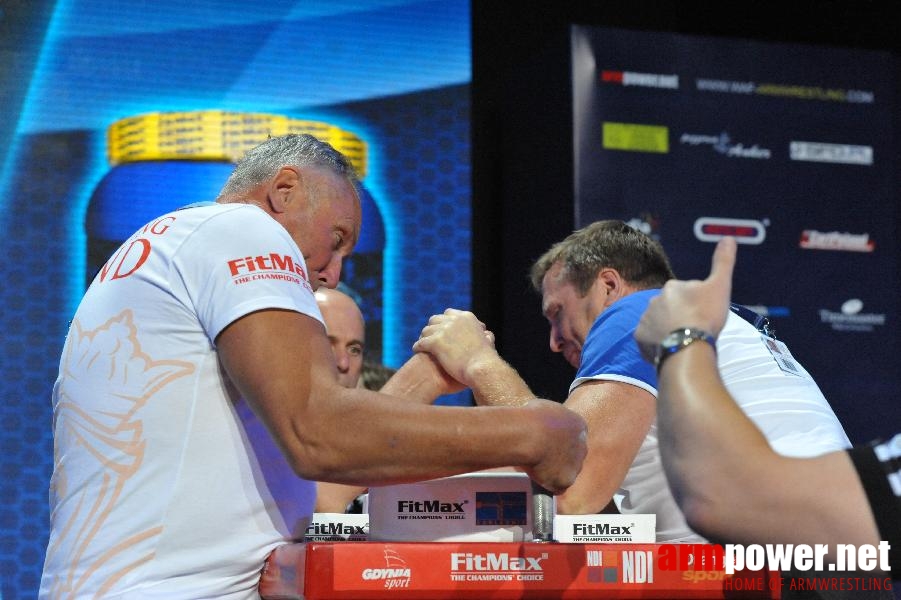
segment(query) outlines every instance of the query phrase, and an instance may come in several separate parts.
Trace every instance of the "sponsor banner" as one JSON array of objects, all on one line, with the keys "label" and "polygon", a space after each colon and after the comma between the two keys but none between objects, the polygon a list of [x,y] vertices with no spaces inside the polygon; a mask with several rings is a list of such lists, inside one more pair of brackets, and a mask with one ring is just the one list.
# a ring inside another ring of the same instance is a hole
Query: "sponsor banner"
[{"label": "sponsor banner", "polygon": [[[668,564],[661,565],[660,549],[667,545],[640,544],[468,543],[415,543],[345,542],[292,545],[276,549],[268,561],[261,580],[260,591],[263,600],[416,598],[420,600],[452,599],[457,600],[493,598],[498,600],[528,597],[691,598],[779,598],[767,583],[770,573],[765,570],[753,574],[765,582],[761,586],[733,585],[733,577],[724,573],[722,564],[703,564],[703,570],[670,557]],[[685,545],[697,550],[701,545]]]},{"label": "sponsor banner", "polygon": [[369,514],[319,513],[314,513],[312,521],[306,530],[304,540],[308,542],[317,541],[367,541],[369,537]]},{"label": "sponsor banner", "polygon": [[874,159],[873,147],[868,146],[798,141],[791,141],[789,145],[790,160],[830,163],[836,163],[872,166]]},{"label": "sponsor banner", "polygon": [[869,253],[875,251],[875,242],[869,239],[869,233],[857,234],[836,231],[828,232],[822,232],[815,230],[803,230],[799,246],[804,249],[860,252]]},{"label": "sponsor banner", "polygon": [[713,217],[700,217],[694,223],[694,234],[699,241],[716,243],[724,237],[734,237],[739,244],[758,245],[762,244],[766,237],[766,222],[756,220]]},{"label": "sponsor banner", "polygon": [[[878,52],[577,25],[570,27],[574,206],[560,208],[573,217],[573,229],[604,219],[622,220],[660,241],[678,278],[703,278],[709,273],[712,244],[729,235],[742,244],[732,286],[737,300],[770,318],[778,338],[784,341],[832,404],[850,439],[860,443],[892,435],[889,424],[901,421],[901,403],[885,390],[901,389],[897,350],[901,345],[901,329],[890,320],[901,312],[901,285],[897,180],[891,102],[897,71],[890,55]],[[597,139],[604,123],[665,125],[669,132],[669,153],[659,154],[601,146]],[[615,81],[601,81],[602,69],[679,75],[679,90],[619,86]],[[829,273],[850,273],[859,284],[841,293]],[[851,342],[886,351],[856,352],[838,342]],[[866,304],[855,314],[841,304],[856,297]],[[862,412],[853,400],[858,396],[870,398],[874,406]],[[792,371],[789,358],[779,364]]]},{"label": "sponsor banner", "polygon": [[532,490],[530,478],[522,472],[479,472],[414,483],[374,487],[369,490],[368,505],[371,540],[388,541],[460,541],[515,542],[532,539]]},{"label": "sponsor banner", "polygon": [[766,160],[771,158],[772,154],[770,149],[761,147],[757,144],[746,145],[740,142],[734,142],[729,134],[724,131],[717,135],[690,133],[683,133],[678,140],[681,145],[696,146],[709,146],[717,153],[727,157],[736,158],[762,159]]},{"label": "sponsor banner", "polygon": [[669,132],[668,127],[664,126],[611,122],[603,122],[602,127],[602,145],[604,149],[615,150],[665,154],[669,152]]},{"label": "sponsor banner", "polygon": [[601,73],[601,80],[603,83],[618,84],[624,86],[633,86],[672,89],[679,89],[679,75],[671,74],[666,75],[662,74],[643,73],[628,71],[603,70]]},{"label": "sponsor banner", "polygon": [[851,298],[844,302],[838,311],[823,308],[818,311],[821,323],[828,325],[835,331],[866,333],[874,331],[878,327],[882,327],[886,322],[886,314],[863,312],[864,302],[858,298]]},{"label": "sponsor banner", "polygon": [[775,96],[792,99],[840,102],[863,104],[875,104],[875,92],[868,90],[863,90],[832,88],[825,88],[817,86],[769,83],[757,83],[753,81],[743,81],[703,78],[695,78],[696,90],[704,92],[729,93],[747,95]]},{"label": "sponsor banner", "polygon": [[554,539],[560,542],[571,543],[656,543],[656,514],[595,514],[593,515],[555,515],[554,520]]}]

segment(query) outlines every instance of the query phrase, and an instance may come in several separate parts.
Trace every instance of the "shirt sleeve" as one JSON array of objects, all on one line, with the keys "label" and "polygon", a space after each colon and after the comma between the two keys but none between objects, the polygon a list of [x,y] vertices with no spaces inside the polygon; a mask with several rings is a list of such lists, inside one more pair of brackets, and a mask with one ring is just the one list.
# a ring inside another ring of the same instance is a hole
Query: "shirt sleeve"
[{"label": "shirt sleeve", "polygon": [[643,359],[634,336],[634,331],[653,293],[647,292],[638,292],[625,297],[612,305],[599,316],[589,332],[583,346],[580,365],[574,381],[570,387],[570,393],[577,387],[586,381],[599,380],[618,381],[631,384],[647,391],[656,397],[657,393],[657,379],[653,366]]},{"label": "shirt sleeve", "polygon": [[323,322],[309,282],[306,266],[299,249],[285,229],[268,215],[252,206],[246,209],[224,212],[211,217],[192,234],[179,249],[174,262],[176,276],[181,278],[203,328],[212,342],[229,323],[252,312],[265,309],[280,309],[296,311]]},{"label": "shirt sleeve", "polygon": [[864,446],[858,446],[848,450],[849,455],[856,468],[870,504],[882,540],[888,541],[891,547],[889,559],[893,575],[897,578],[901,565],[901,433],[888,442],[879,442]]}]

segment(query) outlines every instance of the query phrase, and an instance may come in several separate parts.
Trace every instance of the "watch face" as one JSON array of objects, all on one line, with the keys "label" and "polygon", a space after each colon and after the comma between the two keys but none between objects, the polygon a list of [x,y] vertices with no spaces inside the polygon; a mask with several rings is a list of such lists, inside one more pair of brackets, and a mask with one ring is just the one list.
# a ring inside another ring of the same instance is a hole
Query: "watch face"
[{"label": "watch face", "polygon": [[683,331],[679,331],[677,332],[673,332],[667,335],[664,339],[661,344],[663,346],[669,348],[680,345],[683,341],[685,336]]},{"label": "watch face", "polygon": [[655,359],[655,364],[659,365],[663,356],[672,353],[676,347],[680,345],[682,337],[682,331],[677,332],[672,332],[665,337],[657,348],[657,353]]},{"label": "watch face", "polygon": [[697,340],[702,340],[706,341],[715,347],[715,338],[704,331],[690,328],[685,328],[674,331],[667,335],[658,347],[655,363],[658,368],[663,359],[670,355],[675,353]]}]

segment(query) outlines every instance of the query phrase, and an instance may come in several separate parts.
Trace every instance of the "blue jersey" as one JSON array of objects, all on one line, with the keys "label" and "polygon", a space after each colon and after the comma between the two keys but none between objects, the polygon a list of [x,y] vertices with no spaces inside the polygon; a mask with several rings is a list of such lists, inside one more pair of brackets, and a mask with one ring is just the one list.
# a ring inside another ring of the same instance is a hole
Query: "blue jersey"
[{"label": "blue jersey", "polygon": [[597,379],[601,374],[605,380],[620,381],[638,386],[656,396],[657,379],[654,367],[643,358],[634,337],[634,332],[651,299],[660,293],[659,289],[634,292],[615,302],[596,319],[587,336],[582,349],[580,366],[569,392],[588,379]]}]

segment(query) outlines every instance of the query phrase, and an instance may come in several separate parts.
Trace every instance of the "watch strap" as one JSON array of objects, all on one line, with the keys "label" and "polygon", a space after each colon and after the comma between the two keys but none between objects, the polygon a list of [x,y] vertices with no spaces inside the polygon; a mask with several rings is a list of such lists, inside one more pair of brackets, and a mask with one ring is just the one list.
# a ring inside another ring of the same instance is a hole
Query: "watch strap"
[{"label": "watch strap", "polygon": [[657,349],[657,353],[655,359],[655,368],[659,371],[665,359],[685,348],[697,341],[704,341],[708,343],[716,350],[716,338],[712,335],[705,331],[700,329],[687,327],[676,329],[666,336]]}]

